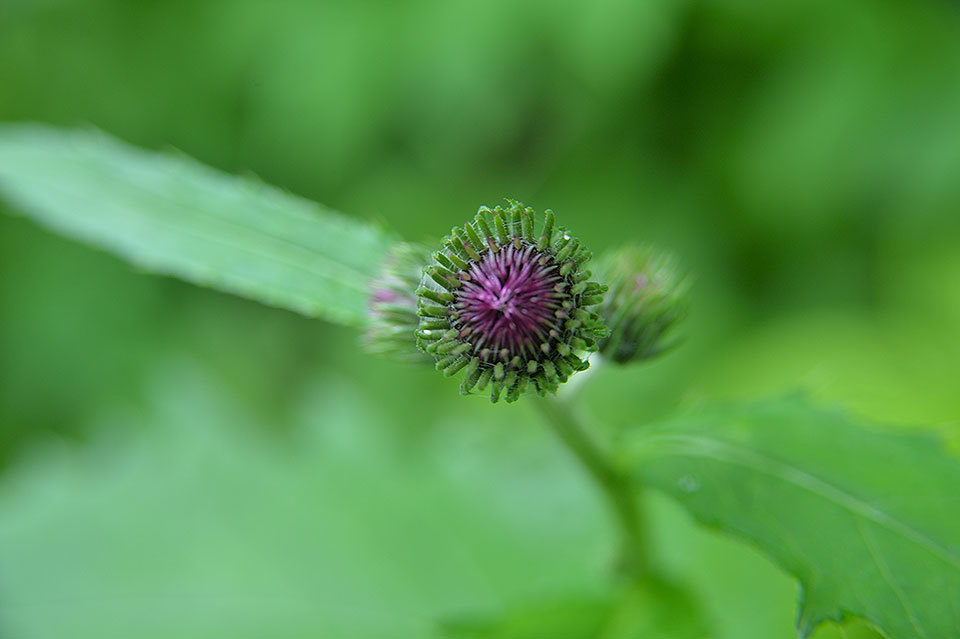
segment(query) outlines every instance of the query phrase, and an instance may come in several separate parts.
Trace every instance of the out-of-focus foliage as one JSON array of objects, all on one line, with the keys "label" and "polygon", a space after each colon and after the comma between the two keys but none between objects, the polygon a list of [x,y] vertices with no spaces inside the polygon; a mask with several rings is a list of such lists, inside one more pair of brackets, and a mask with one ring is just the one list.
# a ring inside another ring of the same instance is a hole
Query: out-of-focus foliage
[{"label": "out-of-focus foliage", "polygon": [[[175,147],[227,172],[248,173],[342,211],[386,222],[412,241],[438,235],[499,195],[512,195],[539,208],[551,207],[593,248],[641,240],[673,249],[696,278],[685,345],[662,360],[625,370],[600,369],[583,396],[596,421],[617,433],[692,400],[770,394],[796,387],[882,421],[955,427],[960,407],[955,381],[960,375],[960,118],[960,9],[952,2],[753,0],[549,2],[316,2],[61,0],[0,1],[0,119],[96,126],[140,146]],[[21,588],[50,586],[40,566],[77,549],[71,526],[97,510],[99,481],[56,480],[68,466],[119,466],[146,447],[157,447],[141,509],[117,509],[88,535],[137,543],[136,528],[162,528],[174,553],[197,519],[160,506],[176,499],[166,479],[184,451],[154,444],[163,432],[218,433],[205,413],[156,414],[147,386],[174,351],[201,362],[234,411],[261,425],[278,450],[266,460],[259,442],[231,447],[237,465],[275,465],[263,475],[282,477],[299,442],[290,415],[309,379],[342,379],[385,410],[376,418],[411,451],[443,423],[489,430],[503,413],[450,393],[436,374],[358,355],[355,333],[163,279],[138,275],[118,261],[45,234],[23,220],[0,215],[0,456],[4,530],[29,530],[28,515],[57,523],[20,561]],[[662,571],[693,589],[718,638],[793,638],[794,585],[757,554],[697,529],[675,508],[655,497],[649,507]],[[215,562],[163,562],[169,555],[145,545],[115,567],[115,582],[73,572],[73,586],[146,583],[163,568],[177,597],[99,598],[105,614],[158,619],[213,607],[210,595],[189,589],[194,583],[254,589],[262,573],[235,553]],[[224,528],[207,544],[248,543],[246,553],[289,565],[317,550],[313,539],[282,531],[262,536],[244,521],[266,522],[271,507],[265,499],[245,499],[249,519]],[[213,480],[214,467],[195,469],[192,499],[244,498],[262,489],[248,482],[232,490]],[[52,624],[90,601],[66,596],[34,603]],[[348,512],[307,502],[307,512],[346,524]],[[534,433],[538,426],[524,412],[511,418],[510,432]],[[284,599],[279,569],[260,599]],[[36,461],[52,440],[65,449],[62,459]],[[14,593],[6,582],[0,594],[1,624]],[[560,561],[568,568],[588,551],[570,550]],[[321,464],[322,454],[308,445],[300,454]],[[43,500],[24,486],[46,487],[53,495]],[[560,543],[536,527],[537,543]],[[522,565],[496,568],[519,579]]]},{"label": "out-of-focus foliage", "polygon": [[[607,523],[590,490],[543,433],[511,431],[486,420],[486,434],[454,423],[405,452],[383,409],[367,405],[366,390],[331,378],[304,380],[290,409],[290,438],[282,443],[265,438],[252,420],[194,363],[181,361],[163,364],[145,388],[148,435],[91,446],[82,456],[49,446],[35,452],[24,466],[10,473],[0,491],[0,551],[3,637],[318,637],[424,637],[436,632],[439,619],[469,611],[495,614],[533,598],[578,595],[601,598],[606,594]],[[125,424],[129,416],[118,411],[101,419]]]}]

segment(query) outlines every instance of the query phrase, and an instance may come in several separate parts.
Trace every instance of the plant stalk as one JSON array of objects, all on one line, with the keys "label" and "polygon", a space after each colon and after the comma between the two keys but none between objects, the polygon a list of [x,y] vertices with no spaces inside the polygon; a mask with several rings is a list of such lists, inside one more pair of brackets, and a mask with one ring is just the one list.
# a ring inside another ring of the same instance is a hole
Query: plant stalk
[{"label": "plant stalk", "polygon": [[588,435],[575,415],[570,404],[554,397],[546,397],[535,402],[540,412],[555,434],[574,455],[600,488],[607,501],[622,536],[618,569],[625,576],[632,579],[642,579],[649,571],[646,532],[639,504],[640,492],[628,476],[614,466],[608,457]]}]

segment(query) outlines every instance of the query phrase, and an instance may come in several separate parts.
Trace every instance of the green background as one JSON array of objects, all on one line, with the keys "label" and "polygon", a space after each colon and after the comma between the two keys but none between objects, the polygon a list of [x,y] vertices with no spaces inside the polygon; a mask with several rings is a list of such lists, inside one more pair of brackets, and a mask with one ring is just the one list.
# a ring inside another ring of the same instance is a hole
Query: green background
[{"label": "green background", "polygon": [[[795,389],[888,423],[952,430],[960,408],[960,8],[953,2],[815,1],[341,2],[7,0],[0,3],[0,119],[98,127],[144,148],[177,149],[225,171],[249,174],[416,240],[431,240],[506,195],[555,212],[595,253],[631,238],[672,249],[695,278],[683,347],[654,363],[600,371],[584,396],[591,421],[613,436],[681,406],[716,398],[767,396]],[[0,219],[0,538],[17,552],[0,553],[0,637],[104,636],[142,622],[156,636],[417,636],[434,616],[495,612],[513,604],[600,592],[614,537],[585,479],[523,404],[512,408],[459,397],[450,379],[360,353],[358,333],[136,271],[115,259],[48,234],[20,217]],[[656,496],[650,503],[661,568],[699,600],[719,638],[793,637],[795,585],[755,552],[695,527],[678,509]]]}]

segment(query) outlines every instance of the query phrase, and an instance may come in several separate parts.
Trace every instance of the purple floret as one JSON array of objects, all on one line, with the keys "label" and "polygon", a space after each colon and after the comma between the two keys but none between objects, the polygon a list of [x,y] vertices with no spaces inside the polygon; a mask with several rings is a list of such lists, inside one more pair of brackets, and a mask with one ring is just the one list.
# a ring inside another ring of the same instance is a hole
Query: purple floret
[{"label": "purple floret", "polygon": [[557,333],[550,334],[561,322],[560,317],[566,315],[560,303],[565,285],[554,261],[531,245],[517,249],[511,245],[498,252],[488,252],[462,276],[463,286],[458,290],[455,304],[461,319],[461,333],[469,339],[476,351],[487,349],[495,353],[505,348],[512,354],[534,351],[543,343],[549,342]]}]

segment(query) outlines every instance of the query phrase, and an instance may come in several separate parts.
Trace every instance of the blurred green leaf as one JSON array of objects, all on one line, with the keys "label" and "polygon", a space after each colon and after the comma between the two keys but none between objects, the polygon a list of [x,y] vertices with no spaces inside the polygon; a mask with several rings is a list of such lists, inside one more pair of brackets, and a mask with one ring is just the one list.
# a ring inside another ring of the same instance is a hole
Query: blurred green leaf
[{"label": "blurred green leaf", "polygon": [[325,375],[298,389],[286,439],[267,438],[261,425],[204,370],[188,361],[164,366],[146,388],[147,406],[143,415],[118,410],[103,416],[95,440],[86,446],[37,448],[7,473],[0,487],[0,636],[33,639],[46,637],[180,639],[250,638],[416,639],[434,636],[440,620],[467,609],[495,615],[534,598],[558,599],[571,592],[600,597],[606,592],[612,536],[593,493],[559,448],[543,446],[547,433],[514,428],[487,439],[493,425],[468,420],[407,448],[396,422],[341,376]]},{"label": "blurred green leaf", "polygon": [[798,626],[805,637],[821,622],[855,614],[877,625],[894,637],[960,638],[960,517],[960,462],[950,457],[932,436],[886,431],[842,414],[815,408],[797,398],[711,409],[637,432],[623,452],[638,480],[673,495],[702,522],[750,541],[799,579],[803,589]]},{"label": "blurred green leaf", "polygon": [[312,316],[351,325],[365,322],[368,280],[374,275],[389,241],[384,232],[252,179],[228,176],[181,155],[154,153],[132,147],[97,131],[63,131],[42,125],[0,125],[0,196],[13,207],[55,231],[109,250],[144,268]]},{"label": "blurred green leaf", "polygon": [[705,620],[696,602],[683,589],[659,579],[651,579],[627,589],[617,597],[569,599],[516,609],[496,620],[462,621],[448,624],[441,635],[443,639],[647,639],[653,637],[668,637],[672,639],[699,639],[709,636]]}]

